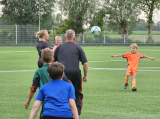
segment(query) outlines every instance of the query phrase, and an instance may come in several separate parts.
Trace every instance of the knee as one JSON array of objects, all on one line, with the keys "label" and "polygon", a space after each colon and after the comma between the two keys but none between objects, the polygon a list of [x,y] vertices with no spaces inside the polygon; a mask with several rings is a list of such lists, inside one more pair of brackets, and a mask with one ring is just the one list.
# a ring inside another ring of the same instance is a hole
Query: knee
[{"label": "knee", "polygon": [[127,74],[126,77],[129,78],[129,74]]}]

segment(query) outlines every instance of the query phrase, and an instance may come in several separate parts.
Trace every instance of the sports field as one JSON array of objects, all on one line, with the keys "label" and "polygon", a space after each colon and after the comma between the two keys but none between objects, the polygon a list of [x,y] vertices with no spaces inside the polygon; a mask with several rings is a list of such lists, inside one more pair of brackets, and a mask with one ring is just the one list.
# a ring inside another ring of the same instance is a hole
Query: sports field
[{"label": "sports field", "polygon": [[[137,73],[137,82],[136,86],[137,90],[136,92],[131,92],[131,76],[130,79],[130,84],[128,89],[123,89],[125,82],[125,76],[127,61],[121,57],[113,58],[109,56],[111,55],[121,54],[130,51],[129,45],[128,47],[111,47],[106,47],[83,47],[87,57],[89,66],[88,78],[88,82],[83,84],[83,91],[84,96],[82,112],[81,119],[160,119],[160,47],[156,47],[142,46],[138,47],[137,52],[152,57],[156,57],[153,61],[145,58],[140,61],[139,65],[139,69]],[[28,110],[25,109],[23,104],[27,99],[30,88],[35,70],[38,68],[37,65],[38,54],[35,47],[0,47],[0,119],[28,119],[32,107],[37,93],[34,96]],[[39,117],[39,112],[35,118],[38,119]]]}]

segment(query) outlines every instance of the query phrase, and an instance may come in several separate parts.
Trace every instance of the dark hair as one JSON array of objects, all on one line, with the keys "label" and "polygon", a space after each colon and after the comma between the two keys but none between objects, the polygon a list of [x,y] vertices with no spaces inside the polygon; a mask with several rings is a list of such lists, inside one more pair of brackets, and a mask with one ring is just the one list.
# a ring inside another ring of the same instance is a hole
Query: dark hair
[{"label": "dark hair", "polygon": [[52,80],[61,79],[64,72],[64,65],[58,62],[53,62],[55,63],[50,64],[47,69],[47,73],[48,72],[50,77]]},{"label": "dark hair", "polygon": [[53,51],[50,49],[46,49],[42,50],[42,53],[41,54],[43,62],[48,63],[52,62],[53,56]]}]

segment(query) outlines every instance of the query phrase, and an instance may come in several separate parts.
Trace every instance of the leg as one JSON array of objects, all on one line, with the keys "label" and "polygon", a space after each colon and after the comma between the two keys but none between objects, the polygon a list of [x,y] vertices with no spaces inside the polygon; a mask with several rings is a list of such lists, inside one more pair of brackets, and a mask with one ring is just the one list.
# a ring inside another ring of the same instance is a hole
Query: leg
[{"label": "leg", "polygon": [[76,99],[75,101],[77,108],[79,116],[81,114],[81,110],[83,103],[83,94],[78,92],[76,92]]},{"label": "leg", "polygon": [[126,78],[126,84],[130,83],[129,82],[129,75],[131,74],[127,73]]},{"label": "leg", "polygon": [[76,99],[75,101],[77,108],[79,116],[81,113],[82,104],[83,100],[83,94],[81,93],[82,91],[82,80],[80,79],[74,80],[76,79],[70,79],[75,89],[75,93]]},{"label": "leg", "polygon": [[125,89],[127,89],[129,81],[129,75],[131,74],[127,73],[126,76],[126,82],[124,88]]},{"label": "leg", "polygon": [[136,84],[136,71],[133,72],[135,72],[132,77],[132,91],[136,91],[138,89],[135,88]]}]

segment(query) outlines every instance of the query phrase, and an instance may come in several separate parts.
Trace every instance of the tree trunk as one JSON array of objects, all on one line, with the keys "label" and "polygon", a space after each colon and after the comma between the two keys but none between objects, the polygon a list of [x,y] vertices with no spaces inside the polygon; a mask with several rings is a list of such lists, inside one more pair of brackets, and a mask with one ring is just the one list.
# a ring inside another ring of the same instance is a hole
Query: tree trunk
[{"label": "tree trunk", "polygon": [[128,43],[128,30],[129,29],[125,28],[123,30],[123,40],[125,37],[125,42]]},{"label": "tree trunk", "polygon": [[153,18],[153,12],[155,8],[154,9],[155,2],[156,4],[155,0],[152,0],[152,2],[149,7],[149,13],[147,17],[148,17],[148,41],[151,42],[152,42],[153,38],[152,40],[152,29],[153,21],[152,16]]},{"label": "tree trunk", "polygon": [[153,23],[149,22],[148,27],[148,39],[151,44],[152,41],[152,24]]},{"label": "tree trunk", "polygon": [[81,17],[78,17],[76,21],[77,27],[78,29],[77,30],[78,34],[82,33],[83,35],[83,22]]}]

